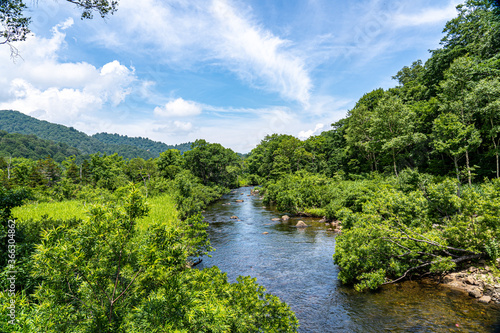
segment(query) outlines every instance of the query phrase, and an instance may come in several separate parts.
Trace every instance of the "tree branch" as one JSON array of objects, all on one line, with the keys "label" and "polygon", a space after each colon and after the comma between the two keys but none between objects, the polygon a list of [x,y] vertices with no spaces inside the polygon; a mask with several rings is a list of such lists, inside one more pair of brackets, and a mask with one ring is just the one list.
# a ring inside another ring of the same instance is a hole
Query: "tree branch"
[{"label": "tree branch", "polygon": [[111,302],[114,303],[120,299],[127,291],[129,288],[133,283],[139,274],[142,270],[142,266],[128,285],[124,291],[114,300]]}]

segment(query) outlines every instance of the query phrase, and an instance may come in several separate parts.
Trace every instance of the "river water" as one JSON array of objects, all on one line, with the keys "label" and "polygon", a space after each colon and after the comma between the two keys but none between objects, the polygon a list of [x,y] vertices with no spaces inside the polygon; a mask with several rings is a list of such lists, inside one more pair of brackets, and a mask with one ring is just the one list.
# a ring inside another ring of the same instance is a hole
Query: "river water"
[{"label": "river water", "polygon": [[[429,283],[425,284],[410,281],[400,284],[388,286],[376,292],[358,293],[351,288],[343,285],[337,280],[338,268],[333,262],[332,255],[335,250],[335,235],[316,219],[300,218],[310,226],[304,229],[294,228],[298,218],[293,218],[287,223],[271,220],[282,216],[274,208],[265,208],[258,196],[250,196],[251,187],[236,189],[211,206],[203,213],[209,224],[208,230],[212,246],[216,249],[211,258],[205,257],[199,268],[217,266],[228,275],[230,281],[235,282],[238,275],[252,276],[270,292],[289,304],[296,314],[300,322],[299,332],[500,332],[500,306],[482,304],[461,292]],[[235,215],[239,219],[230,219]],[[245,200],[239,203],[235,200]]]}]

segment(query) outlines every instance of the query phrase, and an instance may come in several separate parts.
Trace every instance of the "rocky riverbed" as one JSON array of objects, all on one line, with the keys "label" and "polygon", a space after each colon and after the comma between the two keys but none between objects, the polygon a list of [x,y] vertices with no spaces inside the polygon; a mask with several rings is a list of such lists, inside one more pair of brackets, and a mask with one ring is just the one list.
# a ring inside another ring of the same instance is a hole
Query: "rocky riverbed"
[{"label": "rocky riverbed", "polygon": [[468,269],[448,274],[441,279],[442,283],[450,287],[462,290],[478,300],[478,301],[486,304],[491,302],[500,304],[500,259],[497,259],[495,267],[494,265],[488,266],[485,261],[481,261],[478,265],[469,267]]}]

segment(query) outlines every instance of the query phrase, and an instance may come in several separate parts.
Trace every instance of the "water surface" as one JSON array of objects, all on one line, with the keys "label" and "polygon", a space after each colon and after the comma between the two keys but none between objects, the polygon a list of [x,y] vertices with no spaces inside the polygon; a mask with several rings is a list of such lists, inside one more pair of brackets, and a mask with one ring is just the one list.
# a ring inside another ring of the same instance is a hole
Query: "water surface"
[{"label": "water surface", "polygon": [[[271,220],[282,215],[273,208],[264,208],[260,198],[250,195],[251,187],[237,189],[209,207],[203,215],[210,224],[208,230],[212,246],[216,249],[211,258],[205,258],[200,268],[216,265],[227,274],[230,281],[235,282],[238,275],[248,275],[253,277],[270,292],[289,304],[300,320],[300,332],[493,332],[500,327],[496,324],[500,318],[500,307],[482,304],[458,291],[428,283],[407,282],[388,286],[377,292],[357,293],[351,288],[342,285],[337,279],[338,267],[333,264],[332,255],[335,250],[335,235],[316,219],[300,218],[311,227],[303,229],[293,228],[299,218],[293,218],[287,223]],[[238,204],[235,200],[245,200]],[[239,219],[230,219],[235,215]]]}]

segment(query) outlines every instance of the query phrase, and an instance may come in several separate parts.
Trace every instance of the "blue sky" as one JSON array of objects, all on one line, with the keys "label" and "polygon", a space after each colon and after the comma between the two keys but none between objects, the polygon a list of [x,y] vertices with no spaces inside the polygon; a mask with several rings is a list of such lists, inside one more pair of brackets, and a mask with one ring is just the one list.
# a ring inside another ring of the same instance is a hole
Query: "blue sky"
[{"label": "blue sky", "polygon": [[390,78],[400,69],[418,59],[427,60],[428,50],[438,48],[445,22],[456,16],[457,0],[380,1],[376,0],[345,1],[329,0],[120,0],[117,13],[103,20],[98,15],[92,20],[80,20],[80,13],[71,3],[48,0],[29,4],[33,33],[26,42],[15,44],[22,57],[12,60],[8,46],[0,46],[0,109],[14,109],[41,119],[74,127],[89,134],[104,132],[145,137],[171,144],[193,141],[200,138],[220,143],[239,152],[248,152],[268,134],[277,133],[291,134],[303,139],[329,129],[331,123],[341,119],[363,94],[379,87],[388,88],[397,84]]}]

